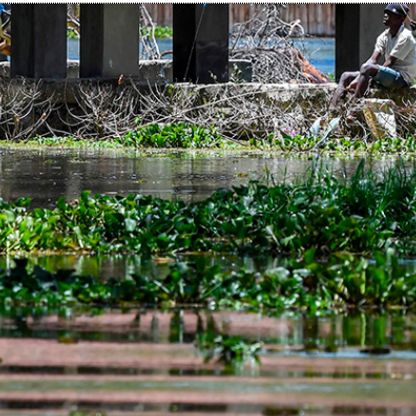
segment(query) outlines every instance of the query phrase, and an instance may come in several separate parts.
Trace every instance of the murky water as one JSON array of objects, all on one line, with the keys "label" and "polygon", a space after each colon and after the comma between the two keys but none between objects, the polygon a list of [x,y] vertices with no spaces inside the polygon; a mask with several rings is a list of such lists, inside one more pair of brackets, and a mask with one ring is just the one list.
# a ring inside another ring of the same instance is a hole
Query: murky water
[{"label": "murky water", "polygon": [[[291,180],[304,176],[315,160],[311,159],[289,159],[271,154],[242,153],[238,154],[190,153],[172,153],[169,157],[156,155],[148,156],[138,153],[127,156],[114,151],[60,150],[54,149],[42,150],[10,149],[0,148],[0,198],[10,201],[23,196],[32,198],[34,206],[51,207],[58,197],[64,196],[69,200],[77,198],[84,189],[97,193],[125,195],[129,193],[149,194],[169,199],[179,198],[189,202],[205,198],[218,188],[225,188],[246,183],[252,179],[274,178],[277,182],[284,179]],[[358,163],[358,159],[347,160],[319,159],[321,163],[340,173],[354,171]],[[374,162],[375,166],[387,166],[387,161]]]},{"label": "murky water", "polygon": [[[396,315],[361,315],[306,318],[300,315],[273,318],[242,313],[194,311],[159,312],[155,311],[130,311],[122,313],[114,310],[100,315],[74,315],[67,317],[50,316],[22,319],[0,319],[0,415],[33,414],[61,415],[77,410],[110,414],[138,414],[161,415],[174,413],[198,415],[234,415],[238,414],[261,415],[414,415],[416,411],[416,320],[414,316]],[[198,336],[208,331],[240,337],[247,342],[260,341],[262,345],[258,364],[250,360],[241,365],[226,366],[217,360],[205,360],[204,352],[198,345]]]},{"label": "murky water", "polygon": [[[273,317],[232,312],[116,310],[102,312],[65,309],[60,316],[0,316],[0,415],[153,415],[181,414],[194,416],[215,415],[390,415],[407,416],[416,415],[416,317],[397,313],[392,315],[367,315],[363,314],[316,317],[297,315]],[[211,154],[200,155],[180,154],[165,157],[136,154],[126,155],[106,151],[22,150],[0,149],[0,196],[8,201],[24,195],[32,197],[34,206],[51,207],[58,197],[77,198],[82,190],[110,194],[140,193],[192,201],[204,198],[217,189],[246,183],[250,179],[274,178],[291,180],[304,176],[313,161],[297,159],[289,160],[274,155],[236,154],[221,157]],[[137,256],[113,256],[91,257],[52,256],[31,259],[35,263],[50,270],[74,268],[77,273],[106,277],[151,271],[158,274],[168,273],[167,263],[146,261]],[[260,363],[250,360],[242,364],[227,366],[215,359],[206,361],[206,351],[198,346],[200,337],[206,334],[238,337],[248,343],[261,342]],[[273,266],[274,259],[261,259],[218,256],[210,260],[228,268],[256,270]],[[352,172],[359,161],[323,160],[336,172]],[[2,258],[0,268],[10,264],[10,259]],[[374,166],[382,168],[391,162],[379,161]],[[407,267],[415,269],[414,262]]]}]

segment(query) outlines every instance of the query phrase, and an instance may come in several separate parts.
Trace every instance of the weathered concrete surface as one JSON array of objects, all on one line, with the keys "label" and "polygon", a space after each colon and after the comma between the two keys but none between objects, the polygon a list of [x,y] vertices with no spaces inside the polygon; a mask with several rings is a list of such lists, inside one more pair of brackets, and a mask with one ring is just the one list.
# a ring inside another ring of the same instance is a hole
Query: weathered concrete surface
[{"label": "weathered concrete surface", "polygon": [[173,76],[175,81],[201,83],[218,82],[229,82],[229,4],[173,4]]},{"label": "weathered concrete surface", "polygon": [[[141,60],[139,63],[137,75],[135,77],[136,82],[138,82],[144,85],[162,85],[173,82],[173,76],[172,59],[162,59],[160,60]],[[242,82],[251,82],[252,78],[252,66],[250,61],[241,59],[230,59],[229,63],[230,71],[230,77],[233,81]],[[78,60],[67,60],[67,78],[79,78],[79,74],[80,68]],[[10,77],[10,62],[5,61],[3,62],[0,61],[0,77]]]}]

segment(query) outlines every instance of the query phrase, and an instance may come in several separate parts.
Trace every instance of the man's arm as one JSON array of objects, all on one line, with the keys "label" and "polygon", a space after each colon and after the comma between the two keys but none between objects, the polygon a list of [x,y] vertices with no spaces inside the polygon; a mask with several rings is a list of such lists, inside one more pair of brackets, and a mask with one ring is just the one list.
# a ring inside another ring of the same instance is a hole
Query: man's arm
[{"label": "man's arm", "polygon": [[376,49],[366,63],[369,64],[377,64],[380,59],[382,54],[378,51]]},{"label": "man's arm", "polygon": [[389,55],[391,56],[388,56],[383,65],[385,67],[391,67],[397,60],[397,58],[393,56]]}]

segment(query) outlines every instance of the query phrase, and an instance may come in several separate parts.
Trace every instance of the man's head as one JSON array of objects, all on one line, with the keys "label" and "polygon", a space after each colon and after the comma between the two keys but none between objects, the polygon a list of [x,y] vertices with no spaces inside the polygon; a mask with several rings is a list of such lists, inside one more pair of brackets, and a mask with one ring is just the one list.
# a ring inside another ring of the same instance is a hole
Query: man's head
[{"label": "man's head", "polygon": [[400,16],[405,18],[408,16],[409,12],[409,8],[406,4],[402,3],[390,3],[384,8],[385,13],[388,13]]},{"label": "man's head", "polygon": [[408,15],[409,13],[409,6],[406,5],[408,4],[400,3],[389,3],[384,9],[384,24],[386,24],[386,20],[392,20],[395,22],[399,22],[403,23]]},{"label": "man's head", "polygon": [[384,24],[389,27],[394,26],[400,26],[405,20],[409,13],[409,8],[406,4],[402,3],[390,3],[385,7],[384,12]]}]

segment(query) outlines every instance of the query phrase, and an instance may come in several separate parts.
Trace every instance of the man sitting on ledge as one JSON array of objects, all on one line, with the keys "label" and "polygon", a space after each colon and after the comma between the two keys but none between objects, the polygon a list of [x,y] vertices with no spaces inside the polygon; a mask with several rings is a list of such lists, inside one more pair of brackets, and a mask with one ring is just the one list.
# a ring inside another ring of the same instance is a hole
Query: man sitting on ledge
[{"label": "man sitting on ledge", "polygon": [[[341,97],[345,95],[346,91],[352,92],[355,98],[360,98],[364,95],[368,88],[370,81],[373,80],[379,85],[388,89],[408,87],[416,80],[416,42],[411,31],[404,26],[404,22],[408,16],[409,10],[408,5],[397,3],[392,3],[387,5],[384,11],[384,17],[383,21],[384,25],[388,27],[377,39],[374,51],[369,60],[361,66],[360,71],[352,72],[344,72],[341,77],[337,88],[330,102],[330,110],[335,110]],[[383,65],[378,65],[378,62],[383,55],[384,61]]]}]

